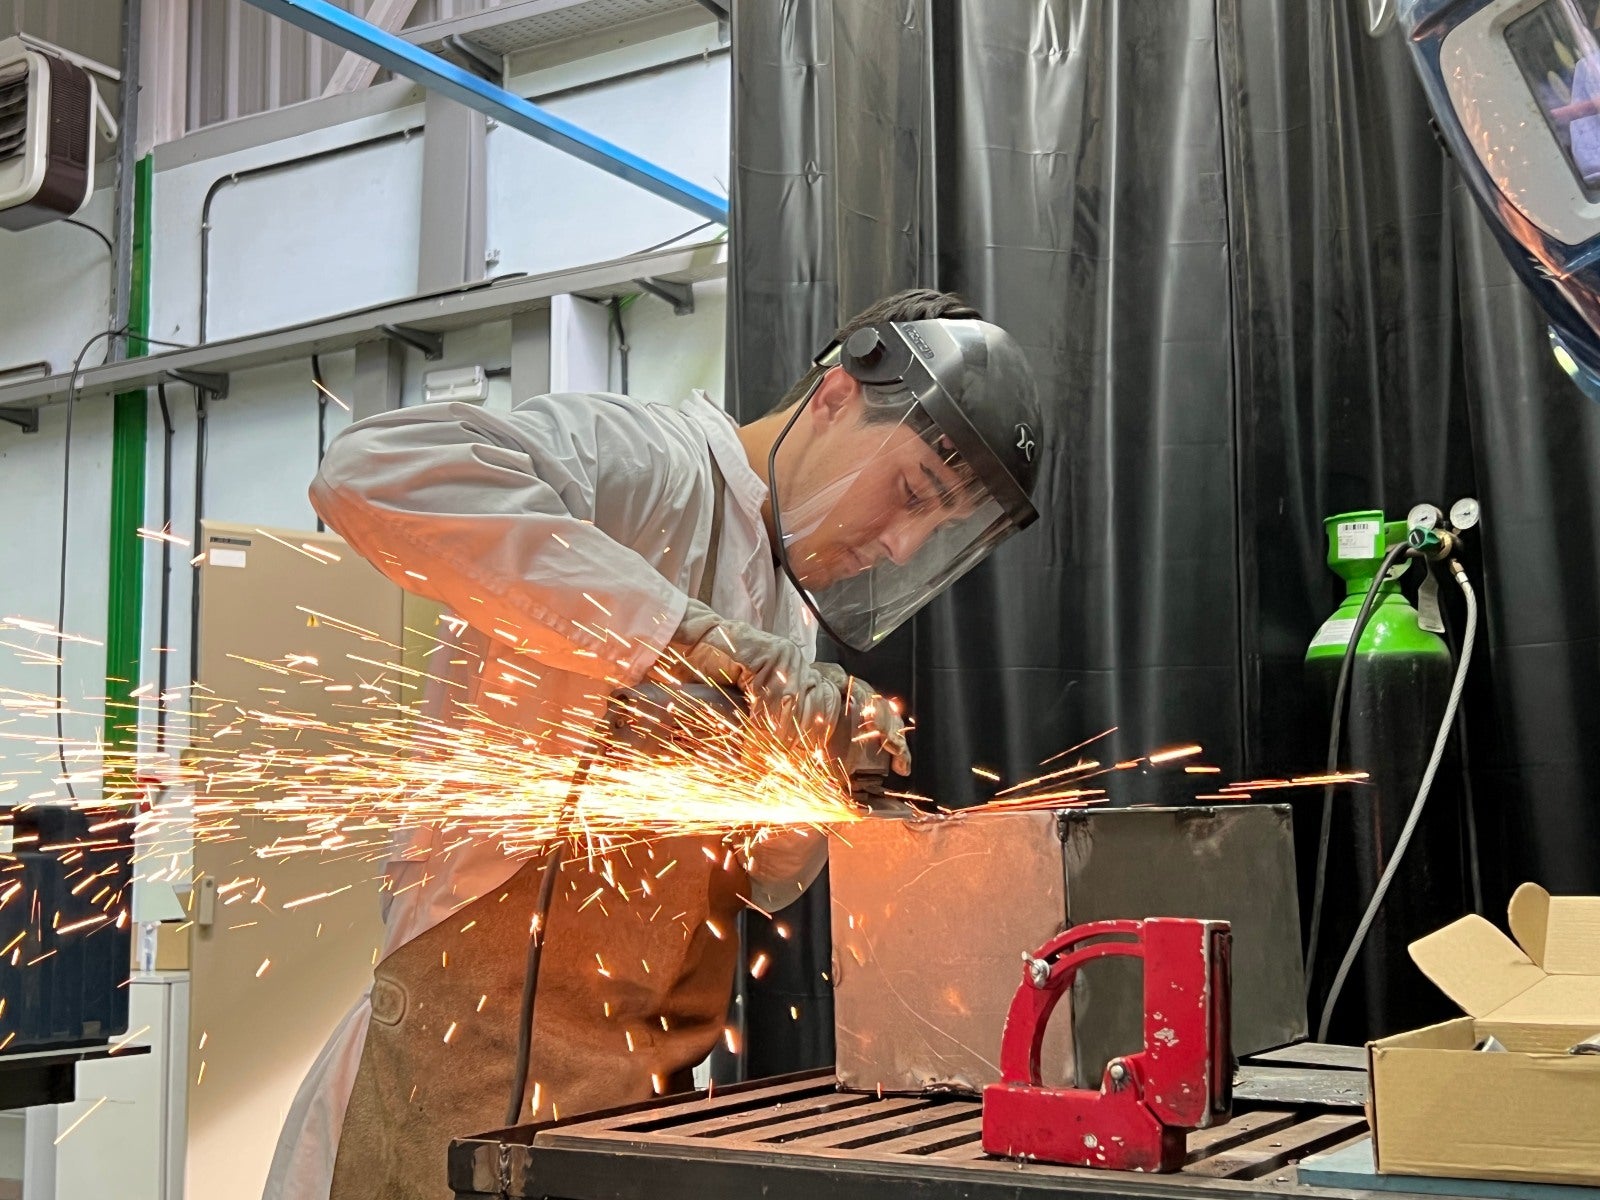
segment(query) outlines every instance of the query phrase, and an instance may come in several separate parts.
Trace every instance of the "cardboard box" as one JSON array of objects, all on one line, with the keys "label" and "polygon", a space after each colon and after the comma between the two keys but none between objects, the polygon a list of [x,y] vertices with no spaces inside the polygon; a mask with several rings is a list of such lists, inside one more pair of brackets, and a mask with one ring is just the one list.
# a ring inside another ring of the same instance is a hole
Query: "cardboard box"
[{"label": "cardboard box", "polygon": [[[1515,943],[1482,917],[1468,916],[1410,946],[1413,960],[1468,1016],[1373,1042],[1368,1047],[1372,1094],[1369,1109],[1380,1173],[1600,1185],[1600,1055],[1568,1055],[1568,1048],[1600,1031],[1600,897],[1553,897],[1535,884],[1524,884],[1512,898],[1509,915]],[[1473,1048],[1488,1035],[1497,1039],[1508,1052],[1480,1052]]]},{"label": "cardboard box", "polygon": [[163,922],[157,926],[154,969],[158,971],[175,971],[188,970],[190,966],[190,955],[193,923],[187,920],[180,922]]},{"label": "cardboard box", "polygon": [[[915,1093],[931,1091],[974,1093],[999,1078],[999,1049],[1007,1012],[1021,980],[1021,958],[1069,926],[1106,919],[1182,916],[1229,920],[1233,927],[1233,1039],[1237,1054],[1264,1050],[1306,1036],[1291,815],[1286,806],[1228,805],[1213,807],[996,812],[980,810],[928,822],[870,821],[853,826],[830,847],[836,1064],[840,1085],[849,1090]],[[1048,1027],[1040,1065],[1045,1084],[1099,1087],[1107,1058],[1140,1049],[1143,1033],[1142,969],[1137,959],[1105,959],[1084,970]]]}]

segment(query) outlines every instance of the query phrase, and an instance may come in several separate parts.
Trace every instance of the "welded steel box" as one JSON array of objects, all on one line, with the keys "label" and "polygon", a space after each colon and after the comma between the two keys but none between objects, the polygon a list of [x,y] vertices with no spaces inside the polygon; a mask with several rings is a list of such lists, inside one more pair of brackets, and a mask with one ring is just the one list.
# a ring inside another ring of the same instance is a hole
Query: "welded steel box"
[{"label": "welded steel box", "polygon": [[[870,820],[854,826],[830,847],[837,1068],[841,1087],[899,1094],[949,1090],[973,1093],[999,1078],[999,1050],[1006,1014],[1021,977],[1021,957],[1067,927],[1097,920],[1177,916],[1227,920],[1232,924],[1233,1046],[1240,1057],[1305,1037],[1306,1019],[1291,815],[1287,805],[1232,805],[1213,807],[983,811],[921,821]],[[1138,960],[1109,957],[1084,970],[1051,1022],[1042,1063],[1045,1084],[1097,1086],[1108,1058],[1141,1049],[1142,981]]]}]

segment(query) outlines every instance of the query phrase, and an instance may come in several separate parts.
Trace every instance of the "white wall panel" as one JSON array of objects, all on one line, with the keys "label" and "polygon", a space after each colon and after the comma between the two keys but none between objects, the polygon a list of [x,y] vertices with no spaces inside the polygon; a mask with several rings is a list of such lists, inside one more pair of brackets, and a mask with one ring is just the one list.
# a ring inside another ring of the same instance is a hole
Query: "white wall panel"
[{"label": "white wall panel", "polygon": [[[653,402],[676,403],[694,389],[704,390],[717,404],[725,406],[724,371],[726,304],[726,281],[715,280],[695,285],[696,305],[693,314],[679,317],[668,304],[651,296],[642,296],[624,308],[623,313],[629,348],[629,393],[639,399]],[[613,381],[616,377],[615,348],[613,344]]]},{"label": "white wall panel", "polygon": [[422,136],[369,144],[286,169],[241,176],[217,189],[210,204],[206,287],[208,340],[218,340],[410,296],[416,291],[421,188]]},{"label": "white wall panel", "polygon": [[[702,222],[702,218],[501,125],[488,136],[489,210],[487,245],[502,255],[496,272],[523,271],[537,273],[623,256],[678,235]],[[729,58],[718,56],[665,69],[659,73],[598,85],[541,102],[552,112],[725,196],[729,169]]]},{"label": "white wall panel", "polygon": [[[368,148],[345,149],[422,125],[421,106],[412,106],[316,130],[284,141],[261,144],[156,171],[154,185],[156,255],[153,262],[152,334],[189,344],[198,339],[202,272],[201,239],[207,196],[216,191],[215,207],[229,208],[229,228],[214,232],[211,260],[238,285],[212,298],[219,322],[236,330],[244,326],[241,314],[296,311],[295,321],[331,311],[321,297],[331,278],[350,268],[365,281],[383,275],[388,257],[411,264],[406,295],[415,283],[416,217],[400,239],[381,243],[364,235],[361,218],[368,217],[381,229],[399,228],[399,218],[367,214],[347,203],[337,167],[351,161],[363,163],[361,171],[384,173],[383,204],[420,212],[420,143],[408,149],[399,142],[383,143],[375,160],[364,158]],[[272,195],[278,203],[274,237],[252,236],[244,206],[221,197],[236,187],[244,198]],[[360,235],[353,239],[324,238],[317,230],[325,221],[347,231],[354,220]],[[258,270],[250,277],[223,261],[228,253],[247,253]],[[319,168],[332,169],[317,176],[322,192],[296,186],[296,176]],[[319,260],[304,250],[314,244],[323,255]],[[311,156],[323,156],[303,165],[283,167]],[[266,193],[254,186],[275,180]],[[395,279],[405,273],[394,266]]]},{"label": "white wall panel", "polygon": [[[104,245],[87,230],[56,222],[21,231],[0,231],[0,357],[0,370],[32,361],[48,361],[55,372],[69,371],[80,348],[91,335],[110,326],[111,259]],[[110,233],[114,203],[111,187],[100,187],[78,219]],[[106,351],[103,341],[85,359],[86,365],[98,365]]]},{"label": "white wall panel", "polygon": [[[0,424],[0,511],[15,514],[0,552],[0,613],[54,623],[56,615],[66,410],[60,407],[43,411],[40,432],[29,435]],[[69,517],[69,563],[65,628],[75,634],[103,642],[108,599],[105,565],[109,534],[110,404],[81,403],[74,416]],[[76,708],[98,710],[97,699],[104,695],[105,665],[103,645],[66,644],[63,694]],[[57,770],[29,764],[39,753],[9,742],[0,748],[0,771],[20,771],[21,786],[4,796],[12,802],[47,786]],[[24,665],[11,650],[0,648],[0,686],[55,696],[54,672],[46,666]],[[99,717],[68,716],[64,724],[68,739],[93,738],[103,726]],[[7,631],[6,641],[29,642],[28,636]]]}]

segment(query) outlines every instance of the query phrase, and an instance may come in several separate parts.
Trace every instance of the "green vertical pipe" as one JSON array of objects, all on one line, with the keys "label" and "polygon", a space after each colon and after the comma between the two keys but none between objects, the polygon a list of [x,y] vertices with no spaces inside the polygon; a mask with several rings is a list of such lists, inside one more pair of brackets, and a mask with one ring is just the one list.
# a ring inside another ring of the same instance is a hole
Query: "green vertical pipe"
[{"label": "green vertical pipe", "polygon": [[[110,750],[130,750],[136,745],[137,703],[132,697],[141,671],[143,542],[137,532],[144,519],[148,396],[143,389],[117,394],[114,401],[108,569],[109,583],[106,644],[105,743]],[[132,267],[128,314],[128,356],[142,356],[148,349],[150,287],[152,159],[148,154],[135,167]],[[107,791],[116,790],[120,780],[107,779]]]}]

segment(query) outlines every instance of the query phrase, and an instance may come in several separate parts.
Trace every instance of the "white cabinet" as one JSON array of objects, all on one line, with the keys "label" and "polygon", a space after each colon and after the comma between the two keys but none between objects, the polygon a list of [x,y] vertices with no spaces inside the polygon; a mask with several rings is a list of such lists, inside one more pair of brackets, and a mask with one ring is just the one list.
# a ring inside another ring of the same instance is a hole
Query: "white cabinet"
[{"label": "white cabinet", "polygon": [[187,1097],[188,977],[186,972],[136,973],[130,984],[130,1045],[150,1045],[150,1052],[82,1063],[77,1067],[77,1101],[27,1110],[27,1152],[23,1200],[80,1200],[96,1196],[117,1196],[121,1200],[182,1200]]}]

